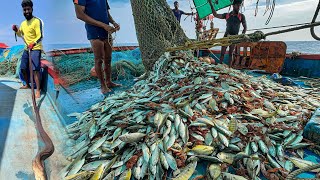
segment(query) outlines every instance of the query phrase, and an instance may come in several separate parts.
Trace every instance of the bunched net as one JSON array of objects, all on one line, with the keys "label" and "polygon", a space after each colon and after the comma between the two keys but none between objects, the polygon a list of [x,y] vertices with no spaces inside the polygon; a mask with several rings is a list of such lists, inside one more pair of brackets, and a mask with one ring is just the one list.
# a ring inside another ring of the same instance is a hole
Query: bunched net
[{"label": "bunched net", "polygon": [[[94,66],[94,53],[80,53],[82,54],[65,55],[53,57],[52,61],[55,67],[59,72],[60,78],[64,80],[64,85],[71,86],[81,82],[88,81],[88,83],[86,83],[86,87],[81,88],[81,90],[91,88],[97,87],[97,82],[96,78],[92,76],[91,71]],[[112,53],[112,80],[121,81],[119,80],[131,81],[136,77],[142,75],[145,71],[143,64],[142,65],[140,50],[138,47],[137,49]]]},{"label": "bunched net", "polygon": [[16,45],[18,46],[14,46],[3,51],[0,55],[0,76],[8,76],[15,75],[17,78],[19,75],[19,70],[22,54],[24,49],[24,45]]},{"label": "bunched net", "polygon": [[166,48],[173,47],[178,45],[182,45],[188,41],[188,39],[183,30],[174,16],[169,6],[165,0],[131,0],[131,4],[133,13],[139,46],[141,49],[143,64],[147,71],[151,71],[154,64],[165,51]]}]

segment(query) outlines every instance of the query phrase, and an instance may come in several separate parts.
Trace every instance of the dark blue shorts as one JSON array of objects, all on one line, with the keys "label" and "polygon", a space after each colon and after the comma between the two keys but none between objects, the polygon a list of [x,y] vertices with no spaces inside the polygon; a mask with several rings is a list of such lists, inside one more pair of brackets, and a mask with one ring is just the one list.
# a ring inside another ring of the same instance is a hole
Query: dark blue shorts
[{"label": "dark blue shorts", "polygon": [[[41,59],[41,50],[33,50],[31,51],[31,55],[33,70],[36,71],[40,71],[41,65],[40,61]],[[28,51],[25,50],[23,53],[21,60],[21,62],[20,69],[24,70],[29,69],[29,55]]]}]

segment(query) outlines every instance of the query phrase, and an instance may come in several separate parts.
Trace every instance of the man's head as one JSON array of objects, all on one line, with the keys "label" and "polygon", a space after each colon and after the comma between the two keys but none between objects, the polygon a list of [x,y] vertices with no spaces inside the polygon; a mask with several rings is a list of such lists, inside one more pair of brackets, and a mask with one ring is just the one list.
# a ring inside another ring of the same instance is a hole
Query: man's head
[{"label": "man's head", "polygon": [[23,0],[21,4],[21,5],[23,9],[23,13],[26,19],[28,20],[32,19],[33,15],[32,12],[33,14],[33,2],[30,0]]},{"label": "man's head", "polygon": [[240,9],[242,2],[242,0],[234,0],[233,4],[233,8],[234,12],[238,13]]},{"label": "man's head", "polygon": [[178,1],[175,1],[174,4],[175,9],[178,9],[179,8],[179,4]]}]

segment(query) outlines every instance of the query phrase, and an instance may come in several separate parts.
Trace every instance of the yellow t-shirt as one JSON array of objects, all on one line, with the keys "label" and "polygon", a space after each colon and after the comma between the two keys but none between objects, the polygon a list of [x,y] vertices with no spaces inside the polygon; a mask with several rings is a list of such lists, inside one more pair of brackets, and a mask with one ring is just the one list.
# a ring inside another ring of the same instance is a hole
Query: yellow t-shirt
[{"label": "yellow t-shirt", "polygon": [[42,50],[43,29],[43,24],[42,20],[36,17],[31,18],[33,19],[23,21],[20,26],[19,30],[17,33],[18,36],[21,37],[23,36],[25,40],[28,45],[32,43],[36,43],[36,44],[33,49],[34,50]]}]

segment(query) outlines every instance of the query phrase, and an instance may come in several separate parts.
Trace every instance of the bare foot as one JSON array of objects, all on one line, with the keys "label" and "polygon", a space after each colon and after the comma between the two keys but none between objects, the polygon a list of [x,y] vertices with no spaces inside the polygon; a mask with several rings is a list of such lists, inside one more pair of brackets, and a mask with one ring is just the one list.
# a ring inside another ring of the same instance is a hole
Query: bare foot
[{"label": "bare foot", "polygon": [[27,85],[23,85],[25,86],[20,87],[20,89],[30,89],[31,87]]},{"label": "bare foot", "polygon": [[104,86],[105,87],[101,87],[101,93],[104,94],[111,92],[112,91],[108,88]]},{"label": "bare foot", "polygon": [[111,88],[123,86],[121,84],[117,84],[112,82],[106,83],[107,85],[107,87]]},{"label": "bare foot", "polygon": [[35,96],[36,98],[40,98],[41,94],[41,92],[37,90]]}]

